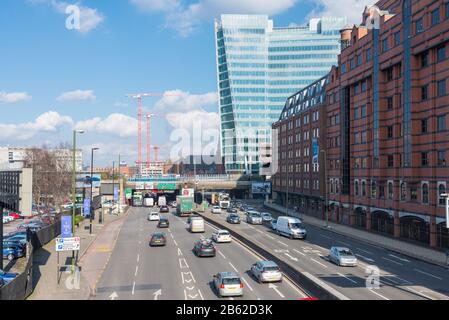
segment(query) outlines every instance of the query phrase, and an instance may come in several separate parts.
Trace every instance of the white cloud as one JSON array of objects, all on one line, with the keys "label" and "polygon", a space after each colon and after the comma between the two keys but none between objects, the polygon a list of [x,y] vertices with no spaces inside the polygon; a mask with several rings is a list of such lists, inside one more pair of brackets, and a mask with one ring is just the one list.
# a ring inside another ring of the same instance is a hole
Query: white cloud
[{"label": "white cloud", "polygon": [[73,121],[71,117],[67,116],[63,116],[56,112],[52,111],[49,111],[44,113],[37,117],[35,121],[31,122],[15,124],[0,124],[0,140],[10,139],[13,140],[26,140],[31,138],[39,133],[46,132],[55,132],[59,130],[63,127],[68,125],[69,126],[73,125]]},{"label": "white cloud", "polygon": [[118,101],[114,103],[114,107],[122,108],[126,108],[130,106],[128,105],[130,104],[122,102]]},{"label": "white cloud", "polygon": [[86,130],[86,133],[93,132],[104,134],[111,134],[116,135],[122,137],[131,137],[137,135],[137,120],[124,114],[114,113],[103,119],[99,117],[94,118],[78,122],[75,126],[77,129],[81,129]]},{"label": "white cloud", "polygon": [[214,129],[219,130],[220,126],[219,115],[215,112],[209,112],[202,110],[194,110],[187,112],[181,112],[171,113],[167,114],[166,118],[171,127],[175,129],[183,129],[191,131],[194,125],[197,126],[203,130]]},{"label": "white cloud", "polygon": [[130,2],[147,11],[162,11],[166,13],[166,28],[174,29],[180,35],[186,37],[196,30],[201,23],[205,21],[209,21],[223,13],[232,14],[260,14],[275,15],[281,13],[294,6],[297,0],[279,0],[275,1],[271,0],[200,0],[195,3],[187,5],[182,4],[179,0],[169,0],[166,5],[162,5],[163,0],[132,0]]},{"label": "white cloud", "polygon": [[31,100],[32,96],[25,92],[14,92],[8,93],[4,91],[0,92],[0,103],[10,104],[15,103]]},{"label": "white cloud", "polygon": [[[78,2],[74,4],[78,6],[80,14],[80,24],[79,29],[75,29],[78,33],[86,34],[95,29],[105,20],[105,16],[100,12],[96,9],[81,5]],[[64,1],[54,0],[29,0],[27,1],[33,4],[48,4],[52,6],[58,13],[62,14],[67,17],[70,16],[66,12],[66,8],[71,5],[73,5]]]},{"label": "white cloud", "polygon": [[97,100],[93,90],[74,90],[76,91],[71,91],[63,93],[55,100],[65,102],[70,101],[83,101],[88,100],[93,101]]},{"label": "white cloud", "polygon": [[348,18],[348,22],[354,24],[360,24],[362,21],[363,11],[367,5],[371,5],[377,1],[369,0],[341,0],[337,1],[333,0],[315,0],[316,8],[307,16],[311,17],[332,16],[345,16]]},{"label": "white cloud", "polygon": [[166,91],[163,97],[155,103],[155,112],[171,112],[188,111],[196,109],[201,109],[208,106],[216,105],[218,101],[217,93],[213,92],[208,93],[204,94],[191,94],[187,92],[177,89],[178,90]]}]

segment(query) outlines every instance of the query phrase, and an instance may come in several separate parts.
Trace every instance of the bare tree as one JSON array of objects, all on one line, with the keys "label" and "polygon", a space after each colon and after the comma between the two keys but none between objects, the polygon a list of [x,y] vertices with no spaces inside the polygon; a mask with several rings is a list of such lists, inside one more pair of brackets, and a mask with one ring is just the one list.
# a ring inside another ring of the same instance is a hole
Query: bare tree
[{"label": "bare tree", "polygon": [[[39,148],[32,148],[27,150],[24,159],[24,166],[33,169],[33,199],[35,204],[42,204],[46,206],[50,204],[57,206],[62,204],[69,195],[71,190],[71,170],[70,161],[66,161],[71,158],[70,149],[64,149],[52,150],[45,147]],[[66,152],[68,154],[62,154]]]}]

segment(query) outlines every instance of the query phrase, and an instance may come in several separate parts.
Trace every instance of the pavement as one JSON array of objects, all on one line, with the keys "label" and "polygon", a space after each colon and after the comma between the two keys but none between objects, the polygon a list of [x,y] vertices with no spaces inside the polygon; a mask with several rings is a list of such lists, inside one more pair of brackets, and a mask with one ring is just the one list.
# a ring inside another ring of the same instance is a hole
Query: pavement
[{"label": "pavement", "polygon": [[[249,240],[288,262],[294,268],[321,283],[327,285],[349,299],[361,300],[449,300],[449,271],[445,268],[420,260],[412,258],[367,242],[348,237],[322,228],[322,222],[318,226],[311,224],[304,218],[304,223],[308,232],[307,240],[293,240],[278,235],[267,225],[251,225],[246,223],[246,215],[242,212],[238,212],[243,222],[239,225],[230,225],[225,221],[227,214],[224,210],[221,214],[212,214],[207,211],[205,215],[211,218],[244,236]],[[355,254],[359,260],[358,267],[339,267],[328,260],[329,251],[332,246],[342,246],[349,247]],[[263,203],[251,203],[257,210],[270,212],[275,216],[279,216],[278,212],[263,207]],[[377,279],[379,280],[379,286],[367,286],[367,281]]]},{"label": "pavement", "polygon": [[92,236],[89,232],[88,227],[90,223],[89,218],[82,222],[76,230],[76,236],[81,237],[81,249],[78,256],[78,264],[81,268],[81,272],[71,273],[71,262],[72,252],[66,252],[60,253],[59,258],[60,263],[59,284],[58,283],[58,255],[55,250],[55,239],[34,253],[33,258],[33,280],[35,288],[33,292],[28,298],[28,300],[88,300],[92,290],[90,283],[92,269],[89,263],[84,264],[91,247],[97,247],[100,242],[104,245],[111,245],[113,241],[105,243],[104,235],[109,233],[111,226],[114,226],[118,221],[122,221],[126,214],[114,215],[105,214],[103,224],[98,224],[98,212],[93,223]]},{"label": "pavement", "polygon": [[[443,252],[406,242],[399,239],[395,239],[370,232],[331,222],[329,224],[331,231],[342,235],[366,242],[375,245],[377,245],[390,250],[395,251],[414,258],[437,264],[444,267],[447,267],[447,261],[446,254]],[[288,215],[299,217],[306,223],[318,227],[323,227],[326,222],[322,220],[311,216],[304,215],[300,215],[292,210],[290,210]],[[264,203],[264,206],[280,213],[285,213],[286,208],[275,204]]]},{"label": "pavement", "polygon": [[[168,217],[170,224],[169,229],[157,229],[157,222],[151,222],[147,220],[148,208],[130,208],[129,215],[124,222],[109,261],[95,289],[95,295],[90,298],[97,300],[215,300],[219,299],[211,285],[214,274],[224,271],[235,271],[242,277],[244,285],[244,296],[234,299],[268,300],[305,298],[306,294],[285,279],[282,283],[271,284],[259,284],[248,272],[252,264],[262,259],[237,242],[216,244],[217,256],[210,258],[197,258],[192,251],[194,242],[202,238],[210,238],[214,228],[206,224],[204,233],[190,233],[187,229],[186,218],[177,217],[172,209],[170,213],[162,215]],[[156,231],[161,231],[167,234],[167,245],[163,247],[149,247],[149,236]]]}]

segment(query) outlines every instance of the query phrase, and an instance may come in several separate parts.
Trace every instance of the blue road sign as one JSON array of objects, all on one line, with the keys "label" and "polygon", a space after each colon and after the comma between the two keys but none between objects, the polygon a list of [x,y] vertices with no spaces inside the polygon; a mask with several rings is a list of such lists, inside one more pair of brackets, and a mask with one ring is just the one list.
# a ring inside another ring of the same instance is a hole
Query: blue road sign
[{"label": "blue road sign", "polygon": [[119,197],[119,189],[118,187],[114,187],[114,201],[117,202]]},{"label": "blue road sign", "polygon": [[84,214],[85,218],[86,216],[90,216],[90,207],[91,209],[90,199],[88,198],[86,199],[84,199]]},{"label": "blue road sign", "polygon": [[312,147],[313,164],[314,163],[318,163],[319,149],[318,141],[315,137],[313,140]]},{"label": "blue road sign", "polygon": [[72,216],[62,216],[61,219],[61,237],[64,238],[68,238],[72,237]]}]

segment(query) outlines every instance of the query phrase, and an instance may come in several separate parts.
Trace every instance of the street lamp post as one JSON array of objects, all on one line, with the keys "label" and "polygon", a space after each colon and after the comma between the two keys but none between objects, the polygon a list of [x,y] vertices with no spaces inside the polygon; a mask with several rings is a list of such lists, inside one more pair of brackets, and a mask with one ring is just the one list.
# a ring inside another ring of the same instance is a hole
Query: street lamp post
[{"label": "street lamp post", "polygon": [[92,148],[91,151],[91,163],[90,182],[90,234],[92,234],[92,230],[93,212],[94,212],[93,207],[93,171],[94,155],[94,151],[99,150],[99,148]]},{"label": "street lamp post", "polygon": [[321,150],[320,153],[323,153],[324,171],[324,186],[325,202],[324,209],[326,221],[326,223],[325,227],[328,228],[329,228],[328,214],[328,191],[327,184],[328,186],[327,177],[327,157],[326,150]]},{"label": "street lamp post", "polygon": [[[72,237],[75,237],[75,225],[76,205],[76,133],[83,134],[85,130],[73,130],[73,139],[72,170]],[[75,271],[75,251],[72,251],[72,275]]]}]

